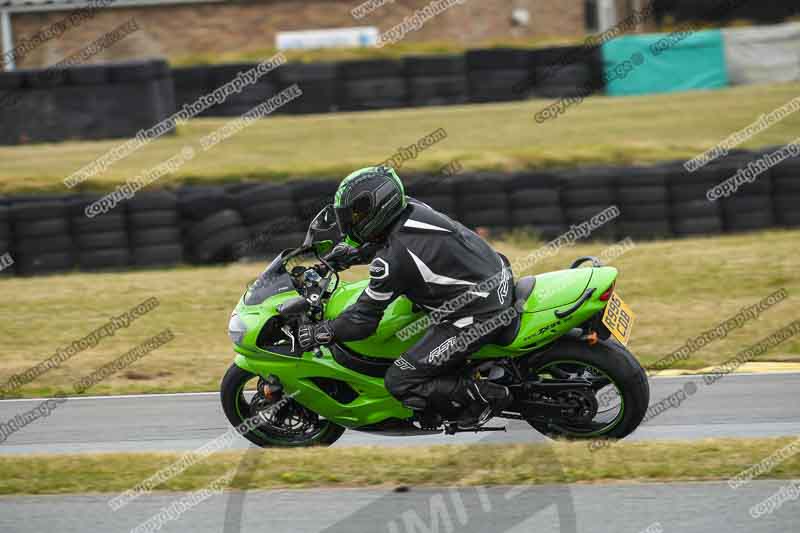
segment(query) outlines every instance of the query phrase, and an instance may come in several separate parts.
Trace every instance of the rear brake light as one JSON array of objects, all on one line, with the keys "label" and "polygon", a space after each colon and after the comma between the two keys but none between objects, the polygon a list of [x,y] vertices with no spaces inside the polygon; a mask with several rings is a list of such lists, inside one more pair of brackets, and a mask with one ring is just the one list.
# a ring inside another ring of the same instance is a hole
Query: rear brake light
[{"label": "rear brake light", "polygon": [[615,286],[615,280],[610,287],[600,296],[599,300],[602,301],[608,301],[613,293]]}]

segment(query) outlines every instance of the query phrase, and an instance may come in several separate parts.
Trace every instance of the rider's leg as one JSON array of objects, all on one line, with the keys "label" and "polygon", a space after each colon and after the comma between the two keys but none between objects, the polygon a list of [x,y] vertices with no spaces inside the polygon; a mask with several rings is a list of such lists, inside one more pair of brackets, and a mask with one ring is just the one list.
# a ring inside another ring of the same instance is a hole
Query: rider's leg
[{"label": "rider's leg", "polygon": [[412,347],[390,367],[385,378],[386,389],[407,406],[417,410],[432,409],[448,419],[465,417],[473,421],[488,417],[495,409],[503,407],[510,397],[507,388],[484,380],[477,382],[461,375],[461,370],[470,354],[492,340],[492,335],[481,338],[461,350],[457,341],[472,325],[468,319],[453,323],[444,322],[430,328],[420,341]]}]

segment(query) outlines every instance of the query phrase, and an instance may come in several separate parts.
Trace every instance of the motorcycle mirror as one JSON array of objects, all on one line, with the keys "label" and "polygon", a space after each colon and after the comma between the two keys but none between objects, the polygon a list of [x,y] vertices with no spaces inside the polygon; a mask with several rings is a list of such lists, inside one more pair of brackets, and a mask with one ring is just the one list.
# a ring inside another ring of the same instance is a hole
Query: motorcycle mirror
[{"label": "motorcycle mirror", "polygon": [[304,247],[309,247],[320,241],[330,240],[334,241],[338,240],[339,234],[335,211],[332,204],[328,204],[316,215],[310,224],[305,238],[303,244]]}]

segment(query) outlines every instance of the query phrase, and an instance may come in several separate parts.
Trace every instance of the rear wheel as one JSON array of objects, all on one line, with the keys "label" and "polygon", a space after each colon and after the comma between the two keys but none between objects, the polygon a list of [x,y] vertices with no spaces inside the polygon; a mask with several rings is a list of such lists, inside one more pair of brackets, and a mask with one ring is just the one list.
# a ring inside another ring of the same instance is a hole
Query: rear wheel
[{"label": "rear wheel", "polygon": [[636,429],[646,414],[649,404],[649,385],[645,371],[631,353],[620,344],[610,339],[591,346],[584,342],[562,341],[532,362],[529,378],[533,379],[542,378],[565,379],[591,383],[592,393],[586,394],[577,390],[558,393],[552,399],[572,405],[572,414],[557,420],[531,419],[527,420],[536,430],[552,438],[582,439],[610,438],[615,439],[624,438]]},{"label": "rear wheel", "polygon": [[[288,396],[267,398],[264,392],[266,383],[264,379],[233,364],[226,373],[221,383],[221,401],[224,412],[230,423],[236,428],[257,415],[262,419],[257,426],[246,432],[242,432],[243,436],[260,447],[286,447],[327,446],[333,444],[343,433],[345,428],[323,419]],[[255,385],[255,390],[249,390],[251,385]]]}]

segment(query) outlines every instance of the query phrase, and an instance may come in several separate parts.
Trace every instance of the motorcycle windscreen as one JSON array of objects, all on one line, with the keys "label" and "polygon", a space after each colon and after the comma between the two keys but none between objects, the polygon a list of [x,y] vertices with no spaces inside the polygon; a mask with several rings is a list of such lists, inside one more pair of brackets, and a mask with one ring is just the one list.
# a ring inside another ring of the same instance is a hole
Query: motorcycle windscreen
[{"label": "motorcycle windscreen", "polygon": [[288,273],[285,269],[282,260],[285,254],[279,254],[267,268],[248,288],[244,298],[244,305],[260,305],[267,299],[277,294],[295,289]]}]

